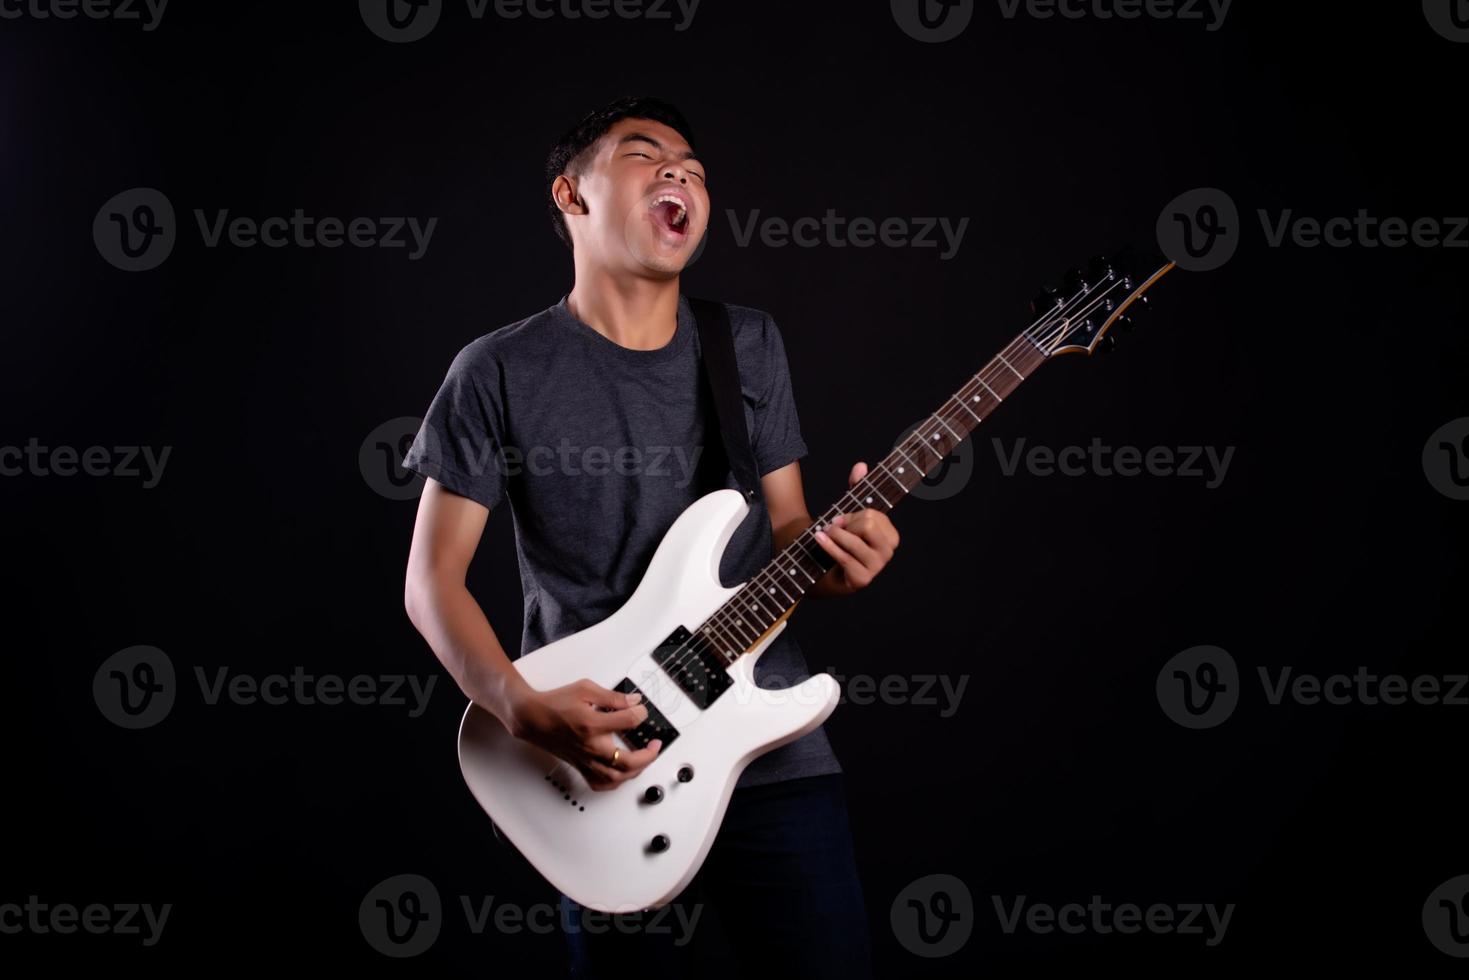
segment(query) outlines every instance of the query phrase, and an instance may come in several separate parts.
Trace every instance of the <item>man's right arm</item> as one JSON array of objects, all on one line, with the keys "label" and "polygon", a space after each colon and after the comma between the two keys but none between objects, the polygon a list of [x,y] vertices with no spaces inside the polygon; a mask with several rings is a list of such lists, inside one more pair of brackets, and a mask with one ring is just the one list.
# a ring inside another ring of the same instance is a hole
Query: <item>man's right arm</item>
[{"label": "man's right arm", "polygon": [[487,522],[489,510],[478,502],[450,491],[429,477],[420,498],[405,582],[405,606],[410,619],[466,695],[501,721],[513,736],[527,740],[577,766],[593,789],[607,789],[634,776],[656,757],[662,741],[654,740],[645,749],[618,754],[615,768],[609,761],[618,747],[611,733],[637,727],[647,716],[647,709],[637,703],[637,696],[610,691],[584,678],[545,693],[532,689],[516,670],[480,607],[466,587],[466,574]]},{"label": "man's right arm", "polygon": [[408,616],[465,694],[514,730],[513,701],[527,689],[483,612],[466,587],[466,575],[490,513],[483,504],[446,490],[437,480],[427,479],[420,499],[408,563],[405,587],[405,605]]}]

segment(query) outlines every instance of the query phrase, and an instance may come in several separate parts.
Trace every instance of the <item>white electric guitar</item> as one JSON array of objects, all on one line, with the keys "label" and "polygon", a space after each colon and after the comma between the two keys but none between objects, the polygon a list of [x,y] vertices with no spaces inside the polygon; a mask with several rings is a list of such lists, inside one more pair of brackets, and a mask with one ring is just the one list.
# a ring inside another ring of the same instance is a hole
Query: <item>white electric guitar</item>
[{"label": "white electric guitar", "polygon": [[510,734],[495,716],[471,702],[462,720],[458,743],[462,773],[473,795],[504,835],[553,886],[583,906],[606,912],[631,912],[669,903],[689,884],[711,848],[739,774],[758,756],[814,730],[839,702],[839,684],[820,673],[789,689],[761,689],[754,682],[755,665],[807,590],[835,564],[811,534],[841,513],[870,507],[887,512],[933,469],[1040,364],[1061,353],[1096,351],[1116,323],[1126,328],[1128,308],[1147,304],[1142,294],[1174,266],[1168,262],[1137,283],[1108,261],[1095,259],[1086,277],[1073,269],[1065,293],[1046,292],[1036,309],[1037,319],[754,578],[740,587],[726,588],[719,581],[720,556],[749,509],[741,492],[727,488],[706,495],[684,510],[665,535],[636,591],[618,611],[595,625],[546,645],[515,661],[519,673],[536,690],[551,690],[584,678],[621,692],[640,692],[649,717],[617,737],[634,749],[662,738],[661,754],[636,777],[610,790],[593,791],[574,766]]}]

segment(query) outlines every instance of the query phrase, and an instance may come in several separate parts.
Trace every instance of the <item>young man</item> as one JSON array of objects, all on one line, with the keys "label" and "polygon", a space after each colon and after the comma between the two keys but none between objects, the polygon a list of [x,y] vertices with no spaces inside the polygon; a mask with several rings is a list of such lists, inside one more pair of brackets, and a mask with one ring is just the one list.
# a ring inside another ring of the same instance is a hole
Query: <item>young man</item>
[{"label": "young man", "polygon": [[[554,229],[572,251],[576,276],[570,293],[549,309],[476,339],[457,355],[404,464],[426,477],[408,564],[405,599],[409,616],[466,695],[499,718],[510,732],[574,764],[594,789],[607,790],[635,776],[657,756],[658,742],[632,752],[612,734],[641,724],[648,712],[632,698],[585,681],[555,690],[533,691],[520,676],[464,581],[490,511],[508,502],[513,512],[525,606],[522,654],[594,624],[616,611],[634,591],[664,533],[682,511],[706,492],[734,485],[720,445],[715,414],[701,381],[697,327],[678,279],[707,228],[710,210],[705,167],[695,154],[691,129],[677,109],[657,99],[623,99],[587,116],[552,148],[546,171]],[[582,929],[582,910],[562,896],[575,974],[635,970],[640,977],[702,975],[730,949],[743,970],[852,978],[868,975],[868,930],[852,849],[839,765],[821,728],[754,761],[741,776],[706,864],[659,929]],[[729,306],[743,406],[764,494],[727,547],[720,574],[727,586],[746,581],[811,524],[797,460],[805,455],[781,335],[768,314]],[[891,557],[899,538],[886,514],[865,510],[844,516],[818,538],[837,564],[807,595],[845,596],[867,585]],[[762,687],[785,687],[810,675],[789,628],[761,655],[755,678]],[[848,476],[853,486],[867,474],[859,461]]]}]

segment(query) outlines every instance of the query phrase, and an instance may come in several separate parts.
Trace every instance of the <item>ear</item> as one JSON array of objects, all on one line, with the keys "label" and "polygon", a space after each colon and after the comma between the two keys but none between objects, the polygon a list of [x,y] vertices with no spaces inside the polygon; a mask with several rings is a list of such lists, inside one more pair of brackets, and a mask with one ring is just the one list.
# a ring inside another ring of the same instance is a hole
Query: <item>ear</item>
[{"label": "ear", "polygon": [[575,180],[563,174],[555,179],[552,186],[552,197],[559,210],[566,214],[586,214],[586,207],[578,194]]}]

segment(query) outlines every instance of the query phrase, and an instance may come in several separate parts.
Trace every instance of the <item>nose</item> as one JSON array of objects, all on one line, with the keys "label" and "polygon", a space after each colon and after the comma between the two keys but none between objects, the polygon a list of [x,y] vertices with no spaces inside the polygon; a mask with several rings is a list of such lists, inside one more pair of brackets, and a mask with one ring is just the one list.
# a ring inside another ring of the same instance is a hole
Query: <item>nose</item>
[{"label": "nose", "polygon": [[677,180],[680,184],[688,184],[688,173],[682,168],[671,165],[662,173],[665,179]]}]

